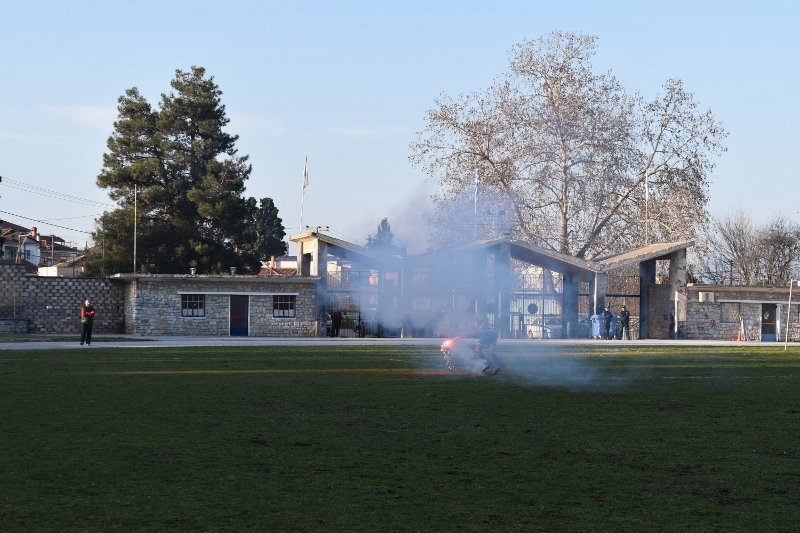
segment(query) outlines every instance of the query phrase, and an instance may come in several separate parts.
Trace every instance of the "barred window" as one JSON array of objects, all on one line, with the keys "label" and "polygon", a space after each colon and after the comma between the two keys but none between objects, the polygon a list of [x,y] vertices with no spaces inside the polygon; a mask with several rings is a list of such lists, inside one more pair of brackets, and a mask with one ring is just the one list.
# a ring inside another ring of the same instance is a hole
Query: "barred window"
[{"label": "barred window", "polygon": [[273,317],[280,318],[294,318],[296,315],[295,307],[296,303],[296,296],[292,295],[277,295],[273,297]]},{"label": "barred window", "polygon": [[181,297],[181,317],[205,317],[205,294],[183,294]]},{"label": "barred window", "polygon": [[721,313],[720,322],[739,322],[741,315],[740,302],[724,302],[720,304],[720,311]]}]

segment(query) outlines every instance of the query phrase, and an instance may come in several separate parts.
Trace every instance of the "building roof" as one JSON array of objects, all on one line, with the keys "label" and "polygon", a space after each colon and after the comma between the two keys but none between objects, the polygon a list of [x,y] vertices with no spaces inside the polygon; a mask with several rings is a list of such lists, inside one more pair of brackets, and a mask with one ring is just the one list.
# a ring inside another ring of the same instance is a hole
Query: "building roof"
[{"label": "building roof", "polygon": [[693,240],[686,240],[668,243],[659,243],[653,244],[601,259],[597,261],[606,271],[612,270],[635,264],[653,259],[668,259],[670,254],[683,249],[687,249],[695,244]]},{"label": "building roof", "polygon": [[592,278],[594,273],[601,272],[602,268],[596,263],[541,247],[519,241],[512,241],[503,239],[477,241],[405,258],[412,264],[423,264],[427,262],[434,261],[445,255],[455,255],[468,254],[482,250],[507,246],[512,258],[516,259],[561,273],[568,273],[576,275],[580,278]]},{"label": "building roof", "polygon": [[258,274],[260,276],[295,276],[297,273],[297,268],[293,267],[273,267],[269,265],[262,265],[262,266]]},{"label": "building roof", "polygon": [[694,245],[694,241],[690,240],[667,243],[659,243],[646,246],[598,260],[587,260],[523,242],[503,239],[475,241],[408,257],[380,255],[362,246],[328,236],[320,232],[310,231],[290,237],[293,242],[304,242],[317,239],[328,244],[328,253],[372,267],[389,263],[399,267],[401,262],[413,266],[439,261],[444,257],[466,255],[492,248],[507,247],[512,258],[516,259],[557,272],[574,276],[578,280],[591,280],[595,274],[606,272],[653,259],[668,259],[671,254],[682,249],[686,249]]},{"label": "building roof", "polygon": [[401,258],[399,255],[383,254],[377,253],[364,246],[359,245],[335,238],[320,232],[314,231],[307,231],[290,237],[291,240],[298,243],[318,240],[327,244],[329,253],[341,258],[349,260],[372,267],[385,267],[390,264],[395,263]]}]

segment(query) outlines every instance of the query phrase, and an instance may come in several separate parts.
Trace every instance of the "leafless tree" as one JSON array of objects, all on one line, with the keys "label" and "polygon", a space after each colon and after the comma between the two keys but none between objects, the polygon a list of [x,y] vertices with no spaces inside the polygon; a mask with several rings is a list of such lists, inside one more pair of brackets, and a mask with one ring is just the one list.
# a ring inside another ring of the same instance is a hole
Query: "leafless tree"
[{"label": "leafless tree", "polygon": [[785,285],[798,274],[800,263],[800,226],[784,217],[779,215],[764,225],[756,225],[746,213],[738,211],[730,215],[714,220],[710,226],[710,230],[703,235],[698,247],[700,251],[694,269],[699,275],[700,281],[721,284],[732,284],[780,286]]},{"label": "leafless tree", "polygon": [[800,225],[782,216],[777,216],[766,225],[760,235],[759,242],[761,251],[760,256],[763,267],[763,283],[772,286],[787,286],[790,280],[796,278],[800,261]]},{"label": "leafless tree", "polygon": [[720,144],[726,134],[710,112],[700,113],[692,95],[683,89],[681,81],[671,80],[664,85],[664,94],[649,102],[627,93],[611,73],[595,74],[590,63],[598,39],[589,35],[555,32],[539,39],[523,42],[512,49],[509,72],[485,90],[454,98],[442,96],[428,113],[426,127],[412,144],[410,159],[441,183],[438,205],[447,205],[470,189],[477,168],[482,186],[493,189],[511,206],[512,228],[518,238],[565,253],[588,258],[655,241],[691,237],[706,218],[707,193],[714,155],[725,149]]}]

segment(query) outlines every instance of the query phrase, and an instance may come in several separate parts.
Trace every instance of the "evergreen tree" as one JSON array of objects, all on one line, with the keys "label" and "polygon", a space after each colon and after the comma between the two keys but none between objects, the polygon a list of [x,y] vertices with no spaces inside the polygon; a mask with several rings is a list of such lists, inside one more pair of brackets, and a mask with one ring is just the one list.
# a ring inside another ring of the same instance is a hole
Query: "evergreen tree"
[{"label": "evergreen tree", "polygon": [[367,237],[367,242],[366,247],[375,252],[385,253],[389,254],[396,253],[400,250],[394,243],[394,236],[387,218],[383,218],[380,222],[377,228],[376,233]]},{"label": "evergreen tree", "polygon": [[[206,77],[205,68],[193,67],[187,72],[177,70],[171,85],[173,92],[161,96],[160,109],[156,110],[133,87],[119,98],[118,115],[97,182],[120,206],[99,221],[95,241],[101,242],[100,231],[104,231],[105,252],[104,269],[100,257],[90,257],[88,271],[93,272],[130,272],[133,266],[134,211],[136,230],[136,271],[148,273],[182,273],[195,266],[202,273],[226,272],[233,265],[241,272],[257,272],[265,252],[275,250],[253,245],[259,235],[283,236],[283,227],[271,199],[263,198],[259,209],[255,199],[242,196],[252,169],[247,156],[238,156],[235,144],[239,137],[223,131],[229,121],[221,101],[221,92],[212,77]],[[266,205],[270,206],[269,216],[264,217],[260,211]]]}]

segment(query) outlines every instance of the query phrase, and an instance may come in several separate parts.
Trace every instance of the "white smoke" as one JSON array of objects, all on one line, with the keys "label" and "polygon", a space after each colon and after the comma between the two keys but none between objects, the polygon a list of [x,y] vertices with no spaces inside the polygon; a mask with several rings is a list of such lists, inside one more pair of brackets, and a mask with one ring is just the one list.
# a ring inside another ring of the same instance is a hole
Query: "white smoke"
[{"label": "white smoke", "polygon": [[[594,350],[583,353],[579,350],[548,349],[548,345],[529,342],[515,343],[506,343],[500,342],[497,351],[501,367],[500,375],[490,378],[510,383],[555,388],[565,388],[571,390],[609,390],[624,387],[636,378],[636,373],[629,369],[620,369],[616,366],[612,367]],[[451,369],[456,376],[481,375],[486,362],[479,358],[473,348],[477,339],[463,338],[448,339],[451,357],[449,361],[444,349],[442,365]]]}]

